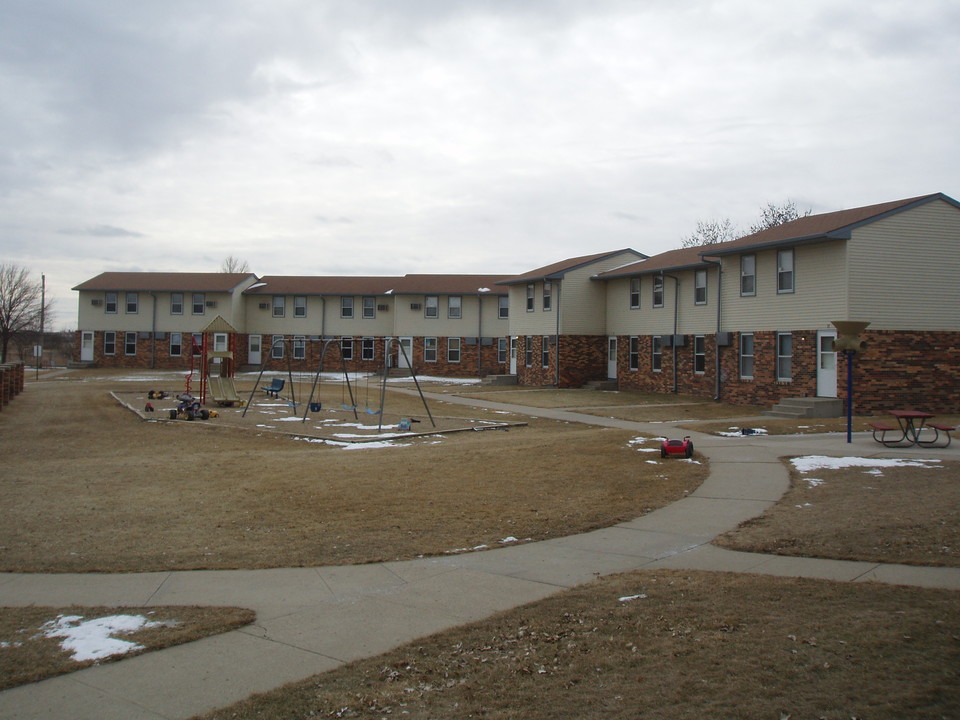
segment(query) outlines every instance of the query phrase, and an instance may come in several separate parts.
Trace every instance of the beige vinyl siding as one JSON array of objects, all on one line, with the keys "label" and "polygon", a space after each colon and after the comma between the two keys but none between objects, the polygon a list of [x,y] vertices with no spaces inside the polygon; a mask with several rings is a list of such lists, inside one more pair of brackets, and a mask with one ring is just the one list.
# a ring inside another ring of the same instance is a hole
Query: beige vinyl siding
[{"label": "beige vinyl siding", "polygon": [[669,275],[679,278],[678,334],[712,334],[716,329],[717,297],[717,268],[707,268],[707,304],[696,305],[694,295],[694,269],[668,273],[664,280],[664,307],[653,308],[653,275],[641,276],[641,301],[639,309],[631,309],[629,305],[629,277],[608,281],[606,294],[607,312],[607,328],[610,335],[637,335],[672,334],[674,326],[674,304],[675,282]]},{"label": "beige vinyl siding", "polygon": [[779,294],[777,290],[777,249],[769,249],[756,252],[756,296],[740,297],[740,255],[724,256],[723,261],[723,330],[783,330],[831,328],[830,321],[847,318],[846,241],[837,240],[806,245],[794,246],[794,292]]},{"label": "beige vinyl siding", "polygon": [[[105,295],[104,291],[79,291],[78,327],[82,330],[106,330],[148,332],[199,332],[219,315],[240,330],[243,322],[232,315],[233,302],[229,293],[205,293],[205,300],[216,302],[216,307],[206,307],[203,315],[192,315],[192,292],[183,291],[184,304],[183,315],[170,315],[170,292],[130,291],[138,293],[138,313],[125,313],[125,291],[118,291],[118,312],[106,314],[103,302]],[[94,306],[91,301],[95,299],[102,301],[99,306]],[[154,295],[156,300],[156,315],[154,316]]]},{"label": "beige vinyl siding", "polygon": [[906,211],[855,230],[849,244],[850,319],[869,321],[872,329],[905,330],[960,330],[960,210],[940,200]]},{"label": "beige vinyl siding", "polygon": [[[447,317],[448,307],[448,295],[439,295],[438,318],[426,318],[424,313],[425,303],[425,295],[400,295],[395,297],[396,309],[392,334],[397,336],[466,337],[497,337],[507,335],[509,320],[498,318],[498,301],[496,295],[462,295],[461,316],[458,320]],[[411,310],[411,304],[420,304],[420,309]]]},{"label": "beige vinyl siding", "polygon": [[554,310],[547,312],[542,312],[542,282],[534,283],[534,309],[531,313],[526,310],[526,300],[527,284],[523,283],[509,286],[510,294],[510,305],[509,334],[514,335],[553,335],[557,333],[556,325],[557,319],[556,308],[557,296],[565,297],[565,289],[561,281],[553,281],[553,290]]},{"label": "beige vinyl siding", "polygon": [[[353,318],[341,318],[341,295],[324,295],[325,315],[322,325],[322,334],[327,337],[353,336],[358,338],[364,336],[371,337],[391,336],[396,321],[394,317],[398,299],[391,296],[375,296],[375,318],[363,318],[363,295],[353,296]],[[320,318],[314,318],[312,310],[314,298],[308,298],[308,315],[307,320],[314,329],[306,332],[321,334],[321,325]],[[288,299],[287,321],[281,325],[272,326],[282,328],[293,328],[302,327],[303,320],[291,320],[293,296]],[[296,329],[279,329],[272,332],[304,332]],[[384,311],[377,309],[381,305],[387,305],[389,309]],[[359,345],[355,352],[359,353]]]}]

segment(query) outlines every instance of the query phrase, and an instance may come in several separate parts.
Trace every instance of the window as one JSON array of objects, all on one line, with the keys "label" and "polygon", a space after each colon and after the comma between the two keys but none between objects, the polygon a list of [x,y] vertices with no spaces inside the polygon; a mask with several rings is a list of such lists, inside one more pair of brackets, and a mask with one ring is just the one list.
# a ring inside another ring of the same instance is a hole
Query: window
[{"label": "window", "polygon": [[342,337],[340,341],[341,358],[346,361],[351,361],[353,358],[354,343],[352,337]]},{"label": "window", "polygon": [[639,369],[639,340],[638,336],[630,336],[629,341],[629,369],[635,371]]},{"label": "window", "polygon": [[693,344],[694,358],[694,372],[700,374],[705,373],[706,361],[706,351],[705,336],[701,335],[695,335]]},{"label": "window", "polygon": [[281,318],[285,316],[285,296],[276,295],[272,297],[272,316],[276,318]]},{"label": "window", "polygon": [[193,357],[199,357],[202,355],[203,335],[202,333],[191,333],[191,340],[192,343],[191,350]]},{"label": "window", "polygon": [[631,309],[637,309],[641,307],[641,277],[632,277],[629,282],[629,300]]},{"label": "window", "polygon": [[659,373],[662,369],[662,336],[653,336],[651,344],[652,370]]},{"label": "window", "polygon": [[461,338],[457,337],[447,338],[447,360],[451,363],[459,363],[461,358]]},{"label": "window", "polygon": [[534,296],[535,288],[534,284],[531,283],[526,285],[526,312],[533,312],[534,308]]},{"label": "window", "polygon": [[106,331],[104,334],[104,355],[116,355],[116,332],[110,331]]},{"label": "window", "polygon": [[755,296],[756,292],[756,255],[741,255],[740,266],[740,296]]},{"label": "window", "polygon": [[783,333],[777,333],[777,380],[781,382],[788,382],[792,380],[792,335],[788,332]]},{"label": "window", "polygon": [[124,332],[124,351],[125,355],[132,356],[136,355],[137,351],[137,332]]},{"label": "window", "polygon": [[138,293],[134,292],[127,292],[125,295],[125,312],[128,314],[137,314],[139,308]]},{"label": "window", "polygon": [[362,298],[362,317],[365,319],[374,319],[376,316],[376,298],[371,296],[366,296]]},{"label": "window", "polygon": [[462,296],[448,296],[448,318],[455,319],[460,319],[462,315]]},{"label": "window", "polygon": [[424,337],[424,362],[437,362],[437,338],[433,337]]},{"label": "window", "polygon": [[180,357],[182,354],[182,333],[176,332],[171,332],[169,340],[169,352],[171,357]]},{"label": "window", "polygon": [[115,292],[105,292],[105,312],[112,314],[117,313],[118,305],[118,294]]},{"label": "window", "polygon": [[754,335],[751,333],[740,333],[740,359],[739,364],[740,368],[739,373],[741,379],[752,379],[754,375]]},{"label": "window", "polygon": [[541,364],[543,368],[548,368],[550,359],[550,336],[542,336],[541,353]]},{"label": "window", "polygon": [[695,270],[694,281],[695,296],[694,298],[695,304],[702,305],[707,303],[707,270],[705,269]]},{"label": "window", "polygon": [[794,253],[793,249],[779,250],[777,256],[777,293],[790,293],[794,292]]},{"label": "window", "polygon": [[542,307],[544,311],[550,311],[552,308],[552,283],[546,280],[543,285],[542,300]]},{"label": "window", "polygon": [[341,307],[340,312],[340,318],[351,319],[354,317],[354,298],[351,296],[341,296],[340,303]]},{"label": "window", "polygon": [[362,337],[361,354],[361,359],[365,361],[373,361],[375,358],[375,339],[372,337]]},{"label": "window", "polygon": [[183,315],[183,306],[184,298],[183,293],[175,292],[177,293],[171,293],[170,300],[170,315]]},{"label": "window", "polygon": [[292,349],[293,353],[293,359],[298,360],[304,360],[306,357],[306,342],[305,337],[301,335],[298,335],[293,337],[293,345]]},{"label": "window", "polygon": [[507,319],[509,316],[509,296],[498,296],[498,317],[501,319]]},{"label": "window", "polygon": [[497,345],[497,362],[500,364],[505,364],[507,361],[507,338],[503,337],[498,338]]},{"label": "window", "polygon": [[215,333],[214,336],[213,350],[216,352],[226,352],[228,349],[228,337],[227,333]]},{"label": "window", "polygon": [[205,293],[192,293],[192,315],[205,315]]},{"label": "window", "polygon": [[424,309],[425,318],[439,318],[439,298],[435,295],[429,295],[425,296]]},{"label": "window", "polygon": [[652,303],[655,308],[663,307],[664,301],[664,279],[662,275],[655,275],[653,279],[653,301]]},{"label": "window", "polygon": [[307,315],[307,300],[305,296],[294,296],[294,318],[305,318]]},{"label": "window", "polygon": [[532,367],[533,359],[533,351],[532,336],[526,336],[524,345],[525,349],[525,367]]},{"label": "window", "polygon": [[272,335],[271,354],[271,358],[276,359],[284,359],[284,335]]}]

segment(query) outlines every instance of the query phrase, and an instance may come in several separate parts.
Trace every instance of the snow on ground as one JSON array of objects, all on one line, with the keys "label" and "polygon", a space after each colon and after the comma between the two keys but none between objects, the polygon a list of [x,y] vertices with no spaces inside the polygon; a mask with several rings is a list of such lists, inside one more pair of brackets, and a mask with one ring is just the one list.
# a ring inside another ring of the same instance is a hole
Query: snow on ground
[{"label": "snow on ground", "polygon": [[899,459],[877,458],[845,457],[815,456],[804,456],[791,459],[791,462],[798,472],[805,473],[821,469],[840,469],[854,467],[878,468],[901,467],[935,467],[942,461],[935,459]]},{"label": "snow on ground", "polygon": [[161,626],[166,623],[150,621],[143,615],[116,615],[86,620],[82,616],[72,615],[65,616],[61,615],[57,619],[49,621],[41,626],[42,633],[45,637],[62,638],[61,648],[71,653],[74,661],[98,660],[143,649],[142,645],[113,636],[135,632],[142,629]]},{"label": "snow on ground", "polygon": [[767,435],[767,430],[763,428],[742,428],[732,427],[725,431],[721,431],[716,434],[727,437],[746,437],[756,435]]}]

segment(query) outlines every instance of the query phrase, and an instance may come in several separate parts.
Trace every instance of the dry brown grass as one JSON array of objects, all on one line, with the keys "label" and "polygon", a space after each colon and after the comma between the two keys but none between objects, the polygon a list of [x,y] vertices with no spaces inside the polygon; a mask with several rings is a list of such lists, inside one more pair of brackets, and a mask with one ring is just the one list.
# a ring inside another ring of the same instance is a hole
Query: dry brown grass
[{"label": "dry brown grass", "polygon": [[879,472],[865,468],[819,470],[804,474],[791,469],[791,487],[782,500],[762,515],[744,522],[736,529],[719,536],[714,542],[729,549],[787,555],[940,566],[960,567],[960,462],[944,462],[927,468],[907,467],[884,468]]},{"label": "dry brown grass", "polygon": [[638,572],[610,577],[476,623],[419,640],[378,657],[363,660],[204,716],[208,720],[321,717],[334,718],[491,718],[527,720],[563,718],[657,718],[677,720],[712,718],[804,718],[892,720],[960,717],[960,619],[956,592],[877,585],[697,572]]},{"label": "dry brown grass", "polygon": [[[629,442],[634,433],[542,420],[508,431],[472,432],[422,438],[407,447],[351,450],[294,440],[254,427],[264,420],[251,415],[249,429],[226,429],[226,416],[205,422],[142,422],[108,396],[116,387],[130,393],[164,388],[156,380],[119,384],[116,378],[82,383],[84,373],[31,385],[0,416],[0,451],[5,463],[0,492],[6,520],[0,527],[0,569],[11,571],[143,571],[204,568],[244,568],[346,564],[409,558],[482,545],[495,546],[508,537],[542,539],[612,525],[673,501],[700,485],[707,467],[674,462],[650,466]],[[387,405],[401,412],[420,401],[394,392]],[[457,405],[432,405],[433,411],[444,416],[468,413]],[[482,418],[498,420],[505,416],[487,412]],[[284,429],[301,423],[274,423]]]},{"label": "dry brown grass", "polygon": [[[231,630],[253,622],[255,615],[252,611],[238,608],[184,606],[139,608],[113,607],[72,607],[54,608],[33,606],[24,608],[0,608],[0,690],[71,672],[96,664],[100,664],[195,640]],[[136,615],[162,625],[115,636],[141,646],[126,653],[97,660],[74,660],[71,652],[63,647],[61,639],[46,636],[43,626],[61,616],[80,616],[86,621],[115,615]]]},{"label": "dry brown grass", "polygon": [[[706,433],[715,434],[739,430],[744,427],[763,430],[769,435],[834,433],[847,432],[847,418],[820,418],[798,419],[764,417],[762,418],[752,418],[747,422],[732,425],[724,422],[709,422],[681,425],[681,427]],[[889,423],[896,427],[896,420],[890,416],[854,416],[852,426],[853,432],[866,432],[871,430],[869,423],[878,421]],[[960,415],[937,416],[937,421],[954,426],[960,425]]]}]

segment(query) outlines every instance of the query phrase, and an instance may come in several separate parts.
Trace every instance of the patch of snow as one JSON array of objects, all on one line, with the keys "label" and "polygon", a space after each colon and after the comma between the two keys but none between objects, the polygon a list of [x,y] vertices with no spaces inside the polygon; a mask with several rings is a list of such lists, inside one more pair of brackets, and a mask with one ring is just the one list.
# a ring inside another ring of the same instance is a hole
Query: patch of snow
[{"label": "patch of snow", "polygon": [[881,468],[888,467],[920,467],[929,468],[931,463],[935,464],[942,462],[937,459],[898,459],[876,458],[846,457],[814,456],[804,456],[791,459],[791,463],[799,473],[805,473],[820,469],[840,469],[854,467]]},{"label": "patch of snow", "polygon": [[645,594],[636,594],[638,595],[625,596],[618,598],[618,602],[627,602],[639,599],[647,599],[648,596]]},{"label": "patch of snow", "polygon": [[42,633],[45,637],[62,638],[61,647],[72,654],[72,659],[76,661],[96,660],[140,650],[144,647],[134,642],[114,637],[114,635],[132,633],[142,629],[160,626],[165,623],[148,621],[146,617],[139,615],[116,615],[88,620],[84,620],[82,616],[75,615],[61,616],[54,620],[49,621],[41,626]]},{"label": "patch of snow", "polygon": [[[718,432],[718,435],[728,437],[749,437],[759,435],[767,435],[768,431],[763,428],[729,428],[729,431],[722,431]],[[744,432],[745,429],[748,432]]]}]

